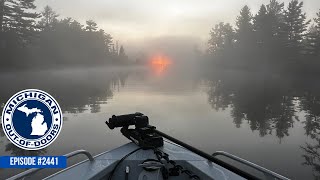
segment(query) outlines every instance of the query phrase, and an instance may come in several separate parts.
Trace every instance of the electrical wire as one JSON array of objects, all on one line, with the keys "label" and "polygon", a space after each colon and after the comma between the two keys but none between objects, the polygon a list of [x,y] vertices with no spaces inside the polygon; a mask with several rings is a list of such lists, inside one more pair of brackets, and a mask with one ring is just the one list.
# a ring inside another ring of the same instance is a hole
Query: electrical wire
[{"label": "electrical wire", "polygon": [[142,149],[142,147],[140,147],[124,156],[123,158],[119,160],[113,169],[110,173],[109,178],[108,176],[108,180],[111,180],[118,166],[128,157],[134,153]]}]

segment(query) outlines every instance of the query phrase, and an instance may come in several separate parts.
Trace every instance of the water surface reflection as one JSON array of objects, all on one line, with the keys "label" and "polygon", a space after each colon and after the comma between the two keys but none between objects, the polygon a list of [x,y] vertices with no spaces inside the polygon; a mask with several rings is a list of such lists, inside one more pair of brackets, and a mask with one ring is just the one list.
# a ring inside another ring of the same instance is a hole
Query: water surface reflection
[{"label": "water surface reflection", "polygon": [[[225,110],[230,107],[230,113],[234,123],[237,128],[241,128],[241,124],[247,124],[253,132],[258,131],[260,137],[264,137],[268,135],[276,136],[281,144],[283,139],[289,136],[302,130],[304,131],[305,142],[301,146],[301,156],[304,158],[301,164],[312,168],[312,174],[315,179],[320,178],[320,140],[319,136],[320,124],[319,118],[320,112],[320,102],[319,85],[315,83],[317,79],[310,77],[303,77],[285,76],[245,72],[229,71],[223,71],[210,74],[206,76],[208,87],[208,103],[216,110]],[[303,178],[309,177],[310,178],[308,174],[304,174]],[[293,175],[292,178],[299,177]]]},{"label": "water surface reflection", "polygon": [[[219,150],[224,150],[252,161],[294,179],[307,179],[319,177],[320,171],[319,165],[320,143],[319,139],[320,94],[319,87],[312,78],[293,78],[277,75],[269,75],[250,72],[228,71],[219,71],[208,74],[193,73],[182,71],[168,71],[160,76],[144,68],[94,68],[92,69],[72,69],[55,71],[4,73],[0,75],[1,82],[11,82],[7,87],[0,89],[0,104],[4,103],[17,91],[28,88],[38,88],[46,91],[54,96],[62,107],[65,119],[62,131],[58,139],[50,146],[42,151],[26,152],[15,147],[6,139],[2,131],[0,129],[0,155],[36,155],[61,155],[77,149],[86,149],[95,154],[121,145],[128,141],[118,132],[108,130],[104,123],[105,119],[113,114],[129,113],[139,111],[148,115],[152,123],[160,129],[209,153]],[[3,177],[8,177],[19,171],[13,170],[2,170]],[[70,164],[80,160],[76,158],[70,161]],[[39,177],[49,173],[43,172]]]}]

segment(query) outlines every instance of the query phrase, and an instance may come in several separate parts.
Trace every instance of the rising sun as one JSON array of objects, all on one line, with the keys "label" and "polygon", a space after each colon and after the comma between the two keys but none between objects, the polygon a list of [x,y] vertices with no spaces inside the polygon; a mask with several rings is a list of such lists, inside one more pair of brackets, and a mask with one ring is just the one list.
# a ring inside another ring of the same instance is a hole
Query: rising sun
[{"label": "rising sun", "polygon": [[152,56],[149,62],[150,62],[150,65],[155,73],[158,74],[163,74],[168,68],[172,63],[172,61],[167,57],[163,55],[155,55],[153,56]]}]

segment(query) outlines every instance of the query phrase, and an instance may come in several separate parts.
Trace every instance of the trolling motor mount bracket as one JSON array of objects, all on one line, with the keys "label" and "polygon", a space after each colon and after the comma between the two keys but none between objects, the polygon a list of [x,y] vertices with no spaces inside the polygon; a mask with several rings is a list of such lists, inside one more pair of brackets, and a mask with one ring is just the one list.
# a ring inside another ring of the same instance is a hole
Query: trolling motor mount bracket
[{"label": "trolling motor mount bracket", "polygon": [[[154,131],[157,128],[149,125],[149,121],[148,117],[142,114],[143,113],[136,113],[117,116],[113,115],[106,123],[110,129],[115,129],[113,128],[121,127],[121,133],[130,140],[136,144],[144,149],[156,148],[164,146],[163,145],[163,137],[159,135]],[[132,125],[136,126],[133,130],[128,127]]]},{"label": "trolling motor mount bracket", "polygon": [[122,134],[136,144],[144,149],[156,148],[164,146],[163,145],[163,138],[154,132],[155,127],[154,126],[150,126],[150,127],[141,128],[131,129],[125,128],[125,127],[120,130]]}]

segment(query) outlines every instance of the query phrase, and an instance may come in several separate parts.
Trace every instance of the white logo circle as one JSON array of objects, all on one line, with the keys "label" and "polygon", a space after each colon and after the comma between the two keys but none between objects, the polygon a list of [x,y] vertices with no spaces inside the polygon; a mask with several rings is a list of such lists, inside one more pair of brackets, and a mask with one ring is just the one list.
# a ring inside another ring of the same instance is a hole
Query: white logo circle
[{"label": "white logo circle", "polygon": [[2,127],[8,139],[15,145],[20,148],[27,150],[39,150],[44,148],[50,145],[58,136],[60,132],[62,127],[63,119],[62,112],[60,107],[56,100],[49,94],[41,90],[35,89],[27,89],[17,93],[10,98],[4,107],[2,114]]}]

